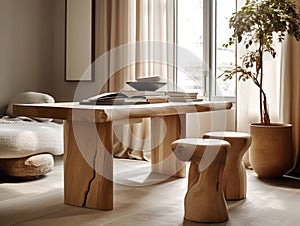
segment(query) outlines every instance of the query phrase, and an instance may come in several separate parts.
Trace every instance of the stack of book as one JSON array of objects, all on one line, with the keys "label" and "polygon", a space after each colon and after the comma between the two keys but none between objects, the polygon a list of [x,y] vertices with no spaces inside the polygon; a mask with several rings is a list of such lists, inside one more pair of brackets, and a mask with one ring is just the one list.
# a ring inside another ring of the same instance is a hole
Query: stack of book
[{"label": "stack of book", "polygon": [[203,100],[201,99],[197,99],[197,97],[198,93],[194,92],[180,92],[174,91],[170,91],[165,94],[169,96],[168,102],[189,102]]},{"label": "stack of book", "polygon": [[199,101],[203,99],[197,99],[197,93],[190,93],[170,91],[167,92],[163,91],[137,91],[129,90],[127,91],[117,92],[105,93],[101,94],[82,100],[79,104],[92,105],[114,105],[137,104],[161,103],[171,102],[184,102]]},{"label": "stack of book", "polygon": [[168,100],[169,96],[167,96],[165,91],[123,91],[121,92],[130,98],[134,98],[135,97],[140,98],[144,98],[147,102],[152,103],[163,103],[168,102]]}]

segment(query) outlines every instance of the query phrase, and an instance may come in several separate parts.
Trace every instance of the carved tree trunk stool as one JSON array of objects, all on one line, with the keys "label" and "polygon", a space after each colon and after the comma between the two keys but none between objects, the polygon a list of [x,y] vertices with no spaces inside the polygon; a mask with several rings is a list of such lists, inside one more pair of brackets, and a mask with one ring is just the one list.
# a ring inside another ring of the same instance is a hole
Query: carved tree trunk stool
[{"label": "carved tree trunk stool", "polygon": [[225,201],[222,186],[222,177],[227,155],[231,145],[226,141],[211,139],[200,139],[186,138],[184,139],[180,139],[172,143],[171,146],[173,153],[182,161],[190,161],[189,175],[188,180],[188,190],[185,197],[185,219],[197,222],[223,222],[228,220],[227,205]]},{"label": "carved tree trunk stool", "polygon": [[211,132],[204,134],[203,138],[209,138],[225,140],[231,144],[231,149],[228,153],[227,158],[227,162],[225,166],[223,178],[223,186],[225,198],[227,200],[237,200],[244,199],[246,196],[247,185],[246,178],[246,174],[245,167],[242,161],[243,156],[251,144],[252,139],[250,134],[238,132],[233,132],[224,131],[220,132]]}]

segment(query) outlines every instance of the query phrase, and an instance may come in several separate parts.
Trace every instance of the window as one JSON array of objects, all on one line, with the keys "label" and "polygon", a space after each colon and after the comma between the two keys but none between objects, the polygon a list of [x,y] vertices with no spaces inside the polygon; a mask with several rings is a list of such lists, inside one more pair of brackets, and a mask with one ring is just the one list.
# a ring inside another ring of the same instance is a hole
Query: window
[{"label": "window", "polygon": [[235,47],[223,48],[222,45],[227,42],[231,32],[228,26],[229,18],[236,9],[236,1],[232,0],[202,0],[177,0],[177,42],[178,46],[177,57],[177,87],[188,92],[198,92],[200,96],[204,96],[210,99],[227,98],[233,101],[235,97],[236,83],[235,79],[224,81],[218,77],[225,70],[235,64],[236,60]]}]

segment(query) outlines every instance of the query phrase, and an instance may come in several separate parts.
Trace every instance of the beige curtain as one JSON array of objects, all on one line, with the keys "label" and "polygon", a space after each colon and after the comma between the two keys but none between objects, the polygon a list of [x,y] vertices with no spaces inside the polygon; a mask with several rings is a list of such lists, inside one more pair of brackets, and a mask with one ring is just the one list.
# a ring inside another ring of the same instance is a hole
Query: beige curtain
[{"label": "beige curtain", "polygon": [[[281,81],[282,85],[281,100],[281,118],[283,122],[290,123],[293,125],[293,139],[294,161],[294,166],[295,166],[293,171],[299,174],[300,172],[299,151],[300,153],[300,63],[300,43],[291,37],[287,37],[287,38],[283,46],[282,55],[282,66]],[[300,8],[300,0],[295,1],[299,10]]]},{"label": "beige curtain", "polygon": [[[165,62],[173,62],[173,49],[164,44],[162,49],[159,43],[174,43],[174,4],[173,0],[98,0],[96,6],[97,10],[96,17],[96,55],[100,56],[114,50],[118,47],[127,51],[119,51],[119,54],[111,54],[105,70],[107,78],[107,83],[99,92],[121,91],[128,88],[126,85],[126,81],[134,80],[136,78],[158,75],[162,78],[172,81],[174,77],[173,68],[160,60],[168,58]],[[150,131],[150,120],[147,119],[137,122],[114,125],[115,138],[114,153],[115,157],[126,157],[140,159],[148,159],[151,148],[150,141],[151,132]],[[125,59],[136,59],[135,63],[126,65],[122,65]],[[116,65],[120,65],[120,69],[114,72]],[[146,61],[140,61],[140,59],[146,59]]]}]

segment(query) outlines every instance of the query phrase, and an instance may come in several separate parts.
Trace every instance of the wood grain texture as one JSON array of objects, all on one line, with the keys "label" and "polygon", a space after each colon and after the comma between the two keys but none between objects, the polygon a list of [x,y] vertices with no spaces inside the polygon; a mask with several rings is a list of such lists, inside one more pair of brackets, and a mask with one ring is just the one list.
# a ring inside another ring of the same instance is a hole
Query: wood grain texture
[{"label": "wood grain texture", "polygon": [[[93,208],[103,210],[109,210],[113,208],[113,184],[112,180],[113,176],[112,151],[112,123],[123,120],[145,118],[149,117],[153,118],[158,117],[164,122],[160,125],[154,118],[152,124],[152,144],[160,144],[156,147],[153,146],[152,157],[153,155],[152,168],[153,172],[178,177],[185,177],[185,164],[178,160],[172,153],[170,146],[171,142],[177,139],[185,136],[185,114],[194,112],[211,111],[230,109],[233,103],[227,102],[195,102],[193,103],[170,103],[148,104],[143,105],[109,106],[80,105],[75,103],[33,104],[14,105],[14,114],[32,117],[38,117],[60,119],[65,120],[64,127],[64,137],[65,141],[64,145],[65,153],[64,159],[65,163],[64,168],[64,180],[65,203],[76,206]],[[167,128],[166,137],[163,131],[164,124]]]},{"label": "wood grain texture", "polygon": [[110,122],[106,123],[97,123],[97,130],[99,139],[97,139],[97,155],[96,155],[94,168],[96,171],[94,180],[91,182],[90,191],[87,196],[87,200],[86,207],[104,210],[109,210],[113,209],[113,167],[112,144],[112,126]]},{"label": "wood grain texture", "polygon": [[226,161],[227,153],[230,149],[230,144],[223,141],[214,140],[212,144],[202,139],[181,139],[183,140],[178,140],[172,143],[172,149],[176,156],[183,161],[191,161],[189,172],[188,190],[185,197],[184,208],[185,206],[185,219],[190,221],[210,223],[224,222],[228,220],[228,216],[227,205],[224,198],[222,183],[222,177]]},{"label": "wood grain texture", "polygon": [[[98,124],[77,122],[65,121],[64,124],[65,147],[64,162],[64,195],[65,203],[68,204],[80,207],[85,207],[103,210],[109,210],[113,209],[113,181],[104,177],[100,174],[103,168],[110,177],[113,173],[112,156],[110,154],[112,142],[110,133],[112,132],[111,123],[104,123]],[[76,130],[76,134],[74,133],[74,129]],[[103,146],[99,144],[102,142]]]},{"label": "wood grain texture", "polygon": [[91,122],[104,122],[134,118],[157,117],[172,115],[179,115],[187,113],[211,111],[230,109],[232,106],[232,102],[220,102],[212,101],[208,102],[174,103],[142,104],[141,105],[109,106],[80,105],[77,103],[64,103],[42,104],[22,104],[14,105],[13,110],[15,115],[21,115],[31,117],[39,117],[60,119],[67,120]]},{"label": "wood grain texture", "polygon": [[223,170],[225,166],[226,156],[227,149],[221,148],[218,155],[208,168],[204,171],[200,173],[199,170],[199,162],[192,160],[191,165],[191,176],[189,176],[190,179],[196,175],[197,176],[193,179],[194,183],[189,185],[190,186],[185,197],[185,217],[187,220],[199,222],[223,222],[228,220],[228,216],[227,207],[222,190],[222,178]]},{"label": "wood grain texture", "polygon": [[162,117],[152,118],[151,123],[151,142],[152,148],[151,154],[152,172],[170,176],[182,178],[186,176],[186,170],[185,163],[179,160],[173,153],[171,149],[171,143],[177,139],[185,137],[186,133],[185,129],[186,127],[186,119],[185,115],[178,116],[177,115],[173,116],[166,116]]},{"label": "wood grain texture", "polygon": [[231,149],[227,155],[227,160],[224,171],[223,178],[223,189],[226,200],[238,200],[246,198],[247,188],[247,181],[245,167],[243,163],[242,164],[242,159],[245,153],[248,149],[251,143],[251,135],[246,133],[232,132],[212,132],[204,134],[203,138],[223,139],[231,144]]}]

